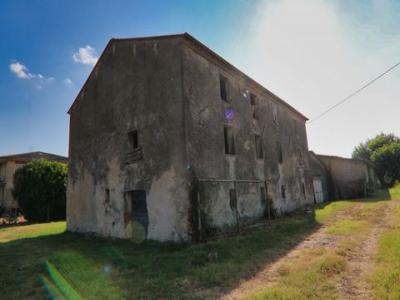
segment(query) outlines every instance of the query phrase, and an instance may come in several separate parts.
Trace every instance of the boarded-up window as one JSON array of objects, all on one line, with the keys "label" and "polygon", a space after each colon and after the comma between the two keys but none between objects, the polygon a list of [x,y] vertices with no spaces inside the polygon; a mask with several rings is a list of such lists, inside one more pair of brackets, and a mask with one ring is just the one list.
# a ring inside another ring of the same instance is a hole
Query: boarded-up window
[{"label": "boarded-up window", "polygon": [[222,100],[228,102],[227,84],[227,79],[222,75],[220,75],[220,96]]},{"label": "boarded-up window", "polygon": [[233,128],[229,126],[225,125],[227,126],[224,126],[224,134],[225,152],[227,154],[234,155],[235,153],[235,148],[234,137]]}]

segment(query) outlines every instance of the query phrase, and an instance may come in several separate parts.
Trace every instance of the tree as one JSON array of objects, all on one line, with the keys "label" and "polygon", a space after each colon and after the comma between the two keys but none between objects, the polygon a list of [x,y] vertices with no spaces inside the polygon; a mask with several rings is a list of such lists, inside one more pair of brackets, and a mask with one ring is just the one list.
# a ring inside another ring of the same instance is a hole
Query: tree
[{"label": "tree", "polygon": [[372,153],[371,159],[374,163],[376,168],[377,176],[385,183],[389,186],[393,186],[396,180],[400,180],[400,143],[393,143],[387,144],[382,146]]},{"label": "tree", "polygon": [[67,165],[62,163],[48,161],[41,159],[29,162],[15,172],[14,179],[14,184],[13,195],[18,201],[21,209],[24,215],[29,221],[38,222],[65,219],[66,203],[66,192],[67,170]]},{"label": "tree", "polygon": [[375,137],[368,140],[364,143],[359,144],[354,150],[352,154],[352,158],[369,161],[374,165],[377,176],[383,185],[388,186],[392,186],[396,180],[400,180],[400,139],[393,134],[385,134],[381,133]]}]

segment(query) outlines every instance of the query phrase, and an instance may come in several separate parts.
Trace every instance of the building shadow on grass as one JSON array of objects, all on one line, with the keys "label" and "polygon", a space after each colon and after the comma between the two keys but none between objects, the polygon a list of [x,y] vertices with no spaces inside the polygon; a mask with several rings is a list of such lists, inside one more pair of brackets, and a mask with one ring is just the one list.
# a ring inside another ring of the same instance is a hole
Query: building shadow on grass
[{"label": "building shadow on grass", "polygon": [[[9,295],[10,299],[48,295],[49,298],[71,298],[78,297],[92,299],[118,299],[122,298],[135,299],[141,298],[152,299],[167,298],[192,299],[217,298],[235,288],[242,282],[254,276],[268,265],[285,255],[320,227],[313,213],[301,213],[274,220],[269,226],[244,232],[237,236],[210,241],[198,244],[181,244],[146,242],[140,244],[125,240],[112,240],[67,233],[17,240],[0,244],[0,256],[5,258],[0,261],[0,266],[7,275],[1,282],[0,287],[5,295]],[[367,199],[350,201],[386,201],[390,199],[389,191],[382,191]]]}]

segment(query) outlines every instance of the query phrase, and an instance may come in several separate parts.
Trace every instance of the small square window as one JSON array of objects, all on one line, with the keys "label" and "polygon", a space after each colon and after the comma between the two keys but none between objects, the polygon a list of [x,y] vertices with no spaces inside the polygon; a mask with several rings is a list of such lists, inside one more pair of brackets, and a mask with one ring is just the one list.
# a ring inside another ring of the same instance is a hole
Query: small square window
[{"label": "small square window", "polygon": [[224,126],[224,134],[225,152],[227,154],[234,155],[235,153],[235,146],[234,139],[233,128],[229,126]]},{"label": "small square window", "polygon": [[263,149],[262,140],[261,136],[256,134],[255,137],[256,156],[258,159],[262,159],[263,157]]},{"label": "small square window", "polygon": [[220,96],[222,100],[228,102],[227,84],[227,78],[222,75],[220,75]]},{"label": "small square window", "polygon": [[137,130],[134,130],[128,133],[128,137],[129,143],[131,150],[137,149],[139,147],[138,132]]}]

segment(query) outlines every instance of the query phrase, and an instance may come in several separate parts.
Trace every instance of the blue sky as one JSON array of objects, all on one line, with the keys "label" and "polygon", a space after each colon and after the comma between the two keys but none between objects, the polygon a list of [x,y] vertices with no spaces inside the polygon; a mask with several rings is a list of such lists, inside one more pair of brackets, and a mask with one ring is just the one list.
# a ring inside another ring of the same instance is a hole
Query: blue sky
[{"label": "blue sky", "polygon": [[[3,0],[0,4],[0,33],[3,40],[0,45],[0,154],[14,153],[38,150],[66,155],[68,150],[68,116],[66,112],[108,40],[113,37],[126,37],[189,32],[218,53],[311,118],[341,99],[366,82],[400,60],[400,1],[369,0],[365,1],[320,1],[314,0],[294,1],[286,0],[256,1],[213,0],[189,1],[33,1]],[[309,147],[317,152],[349,156],[353,147],[364,139],[382,131],[400,134],[397,118],[400,107],[400,67],[371,88],[317,122],[308,126]]]}]

